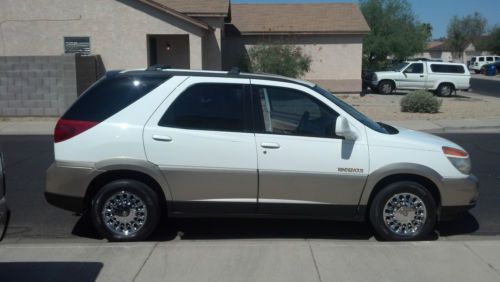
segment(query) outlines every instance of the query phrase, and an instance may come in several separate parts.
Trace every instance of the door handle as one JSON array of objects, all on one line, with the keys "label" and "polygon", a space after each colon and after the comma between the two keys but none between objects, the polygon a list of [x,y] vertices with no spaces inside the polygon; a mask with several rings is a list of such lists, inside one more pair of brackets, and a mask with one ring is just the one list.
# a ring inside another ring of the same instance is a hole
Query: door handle
[{"label": "door handle", "polygon": [[425,75],[420,75],[421,78],[425,77],[423,76]]},{"label": "door handle", "polygon": [[153,140],[165,142],[171,142],[172,140],[172,138],[168,136],[157,135],[153,135],[152,138]]},{"label": "door handle", "polygon": [[263,142],[265,143],[261,143],[261,147],[263,148],[270,149],[276,149],[280,148],[280,145],[277,143],[273,143]]}]

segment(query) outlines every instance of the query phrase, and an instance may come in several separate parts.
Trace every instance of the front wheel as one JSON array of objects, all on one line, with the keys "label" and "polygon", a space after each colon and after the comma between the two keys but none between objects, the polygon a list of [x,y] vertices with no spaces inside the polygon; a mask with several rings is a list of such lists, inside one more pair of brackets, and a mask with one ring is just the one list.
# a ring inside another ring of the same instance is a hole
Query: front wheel
[{"label": "front wheel", "polygon": [[434,229],[436,222],[436,203],[431,193],[424,187],[418,183],[409,181],[401,181],[389,185],[377,193],[370,206],[370,221],[377,234],[384,240],[395,241],[421,240],[427,237]]},{"label": "front wheel", "polygon": [[143,183],[135,180],[127,179],[113,181],[107,184],[102,187],[92,201],[91,215],[94,226],[101,235],[110,241],[132,241],[145,240],[155,229],[158,223],[160,216],[160,207],[156,193],[150,187]]}]

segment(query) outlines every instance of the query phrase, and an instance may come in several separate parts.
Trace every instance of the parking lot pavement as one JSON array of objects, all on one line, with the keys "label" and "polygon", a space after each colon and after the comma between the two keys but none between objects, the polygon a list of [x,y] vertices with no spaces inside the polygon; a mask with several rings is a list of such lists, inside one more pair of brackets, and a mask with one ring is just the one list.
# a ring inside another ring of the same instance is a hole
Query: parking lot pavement
[{"label": "parking lot pavement", "polygon": [[235,281],[399,281],[500,281],[500,240],[474,241],[392,243],[322,240],[303,240],[233,240],[173,241],[160,243],[78,244],[9,244],[0,246],[0,271],[3,281],[50,281],[67,280],[70,276],[72,281],[212,281],[216,282]]}]

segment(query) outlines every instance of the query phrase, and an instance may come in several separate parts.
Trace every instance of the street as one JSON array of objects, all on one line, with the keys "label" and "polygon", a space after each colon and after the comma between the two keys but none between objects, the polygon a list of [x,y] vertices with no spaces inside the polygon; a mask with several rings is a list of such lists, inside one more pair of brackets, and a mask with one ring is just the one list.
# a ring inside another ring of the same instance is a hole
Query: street
[{"label": "street", "polygon": [[473,92],[487,96],[500,97],[500,80],[489,80],[485,79],[477,78],[474,76],[472,76],[471,81],[471,88]]},{"label": "street", "polygon": [[[7,182],[7,198],[11,213],[10,224],[4,240],[8,242],[21,242],[41,239],[45,240],[71,242],[89,242],[100,240],[86,215],[80,216],[51,206],[46,203],[43,195],[45,170],[53,160],[52,136],[0,136],[0,149],[5,155]],[[367,240],[373,237],[373,232],[367,223],[333,222],[316,220],[246,219],[178,219],[162,225],[152,239],[154,241],[168,241],[178,236],[182,239],[199,239],[294,238],[324,238],[358,240]],[[500,169],[498,165],[500,161],[500,133],[461,133],[459,134],[439,134],[465,147],[472,157],[473,172],[480,180],[480,198],[477,206],[467,215],[455,221],[441,223],[438,227],[436,238],[452,239],[456,235],[500,235]]]}]

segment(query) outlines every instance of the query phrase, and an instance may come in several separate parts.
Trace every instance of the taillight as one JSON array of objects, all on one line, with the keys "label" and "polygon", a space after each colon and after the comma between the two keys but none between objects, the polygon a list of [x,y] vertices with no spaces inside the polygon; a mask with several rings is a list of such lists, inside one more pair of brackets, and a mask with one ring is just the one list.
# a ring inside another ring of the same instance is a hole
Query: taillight
[{"label": "taillight", "polygon": [[90,121],[69,120],[63,119],[59,119],[56,125],[54,132],[54,142],[56,143],[64,141],[69,139],[89,129],[98,124],[98,122]]}]

